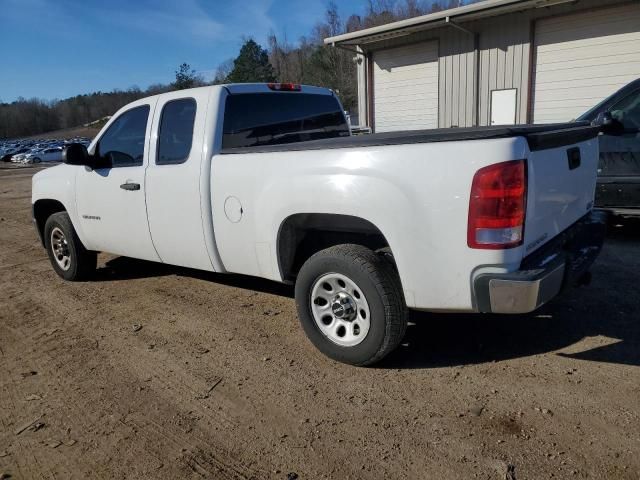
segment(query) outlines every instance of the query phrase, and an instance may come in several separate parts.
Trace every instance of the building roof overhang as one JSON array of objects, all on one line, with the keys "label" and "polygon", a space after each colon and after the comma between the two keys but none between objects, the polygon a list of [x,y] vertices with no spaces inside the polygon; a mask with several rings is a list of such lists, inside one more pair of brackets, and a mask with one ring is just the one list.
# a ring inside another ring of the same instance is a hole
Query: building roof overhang
[{"label": "building roof overhang", "polygon": [[433,29],[448,25],[455,25],[459,22],[464,22],[536,8],[542,8],[560,4],[574,2],[578,0],[485,0],[480,2],[421,16],[344,34],[324,39],[324,44],[338,47],[357,46],[363,46],[389,39],[410,35],[417,32]]}]

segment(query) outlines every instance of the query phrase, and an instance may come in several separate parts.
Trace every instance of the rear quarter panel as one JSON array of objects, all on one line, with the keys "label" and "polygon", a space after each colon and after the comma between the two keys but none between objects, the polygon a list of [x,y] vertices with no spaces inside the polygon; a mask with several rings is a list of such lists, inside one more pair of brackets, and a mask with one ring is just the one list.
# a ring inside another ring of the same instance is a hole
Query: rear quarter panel
[{"label": "rear quarter panel", "polygon": [[[389,243],[397,263],[407,304],[411,307],[432,310],[467,311],[473,308],[470,284],[473,271],[478,265],[496,265],[497,271],[508,271],[518,268],[522,255],[522,247],[509,250],[472,250],[467,247],[466,236],[470,188],[475,171],[484,166],[503,161],[526,158],[527,146],[523,138],[502,139],[324,150],[263,153],[223,154],[214,157],[211,172],[214,227],[221,258],[226,270],[278,280],[282,279],[278,268],[277,239],[280,226],[288,216],[298,213],[327,213],[357,216],[369,221],[379,228]],[[226,217],[224,205],[229,196],[238,198],[244,213],[239,222],[233,223]]]}]

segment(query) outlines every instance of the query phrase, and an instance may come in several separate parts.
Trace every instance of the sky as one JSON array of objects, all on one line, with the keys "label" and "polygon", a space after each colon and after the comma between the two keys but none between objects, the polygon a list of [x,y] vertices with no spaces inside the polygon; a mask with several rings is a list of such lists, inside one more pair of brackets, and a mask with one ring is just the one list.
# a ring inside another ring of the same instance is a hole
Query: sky
[{"label": "sky", "polygon": [[[79,94],[137,86],[143,89],[151,84],[172,82],[179,64],[186,62],[206,79],[212,78],[219,64],[236,56],[244,38],[251,37],[264,46],[270,32],[286,36],[290,43],[309,33],[317,22],[323,19],[328,0],[28,0],[0,0],[0,102],[10,102],[20,97],[50,100],[65,98]],[[343,19],[352,13],[363,14],[366,0],[337,0],[337,5]]]}]

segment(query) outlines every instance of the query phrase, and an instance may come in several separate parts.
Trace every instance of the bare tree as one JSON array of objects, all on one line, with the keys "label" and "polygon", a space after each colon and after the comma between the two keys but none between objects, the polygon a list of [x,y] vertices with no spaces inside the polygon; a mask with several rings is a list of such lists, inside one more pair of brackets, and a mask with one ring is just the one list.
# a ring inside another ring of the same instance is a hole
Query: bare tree
[{"label": "bare tree", "polygon": [[226,82],[228,77],[230,73],[233,69],[234,63],[233,59],[229,59],[219,64],[217,68],[212,83],[214,85],[222,84]]}]

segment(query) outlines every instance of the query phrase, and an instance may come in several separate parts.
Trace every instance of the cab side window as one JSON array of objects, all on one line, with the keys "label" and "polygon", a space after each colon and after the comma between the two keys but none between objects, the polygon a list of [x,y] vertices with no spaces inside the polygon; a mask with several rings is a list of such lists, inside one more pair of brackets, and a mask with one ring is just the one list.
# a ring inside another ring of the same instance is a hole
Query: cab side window
[{"label": "cab side window", "polygon": [[196,110],[196,104],[195,100],[191,98],[169,101],[163,107],[160,124],[156,164],[159,165],[180,164],[186,162],[191,151]]},{"label": "cab side window", "polygon": [[136,166],[140,166],[143,164],[146,129],[150,108],[147,104],[127,111],[119,116],[112,124],[99,141],[96,152],[107,168],[112,168]]},{"label": "cab side window", "polygon": [[616,104],[610,109],[612,117],[622,123],[626,130],[634,130],[636,131],[640,129],[640,90],[636,90]]}]

